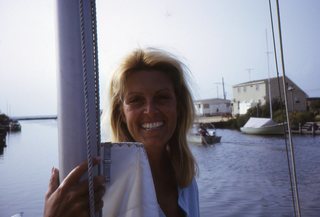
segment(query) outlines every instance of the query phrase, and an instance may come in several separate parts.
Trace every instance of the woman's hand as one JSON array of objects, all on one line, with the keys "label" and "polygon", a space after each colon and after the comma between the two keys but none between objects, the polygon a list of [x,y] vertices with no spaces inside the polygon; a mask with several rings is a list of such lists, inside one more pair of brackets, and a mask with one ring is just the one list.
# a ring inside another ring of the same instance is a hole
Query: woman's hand
[{"label": "woman's hand", "polygon": [[[81,176],[87,171],[88,166],[87,161],[85,161],[72,170],[59,186],[59,173],[58,169],[54,168],[52,170],[51,179],[50,179],[48,192],[46,194],[45,198],[44,217],[89,217],[89,200],[88,185],[88,181],[80,181]],[[94,186],[95,206],[96,210],[102,209],[103,204],[102,197],[105,191],[105,178],[102,176],[96,176],[94,179]],[[100,160],[94,159],[93,164],[98,164]]]}]

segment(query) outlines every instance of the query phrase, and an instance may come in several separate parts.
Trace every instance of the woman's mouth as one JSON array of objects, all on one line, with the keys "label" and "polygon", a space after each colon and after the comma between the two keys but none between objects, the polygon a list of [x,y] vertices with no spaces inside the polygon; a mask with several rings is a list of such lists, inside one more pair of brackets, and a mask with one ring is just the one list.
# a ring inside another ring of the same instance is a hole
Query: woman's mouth
[{"label": "woman's mouth", "polygon": [[150,130],[155,129],[160,127],[165,123],[161,122],[155,122],[151,123],[146,123],[142,124],[142,128],[146,130]]}]

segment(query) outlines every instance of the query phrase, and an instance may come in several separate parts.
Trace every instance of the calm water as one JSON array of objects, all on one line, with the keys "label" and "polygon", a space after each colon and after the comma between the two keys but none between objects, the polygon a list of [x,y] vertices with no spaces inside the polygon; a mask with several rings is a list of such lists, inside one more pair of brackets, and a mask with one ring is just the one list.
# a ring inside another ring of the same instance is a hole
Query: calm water
[{"label": "calm water", "polygon": [[[200,195],[201,217],[207,217],[217,216],[221,217],[228,216],[247,217],[266,216],[294,216],[292,204],[284,141],[279,137],[265,137],[244,135],[236,131],[226,130],[218,130],[217,133],[222,136],[221,143],[210,147],[204,147],[191,145],[192,150],[198,162],[200,172],[198,180]],[[7,145],[0,157],[0,217],[9,217],[15,213],[23,211],[25,217],[42,217],[44,195],[47,188],[51,168],[58,165],[57,144],[57,125],[55,121],[27,121],[22,123],[22,132],[10,135],[7,139]],[[302,211],[302,216],[315,217],[320,216],[320,137],[304,136],[294,136],[293,140],[295,145],[299,189]]]}]

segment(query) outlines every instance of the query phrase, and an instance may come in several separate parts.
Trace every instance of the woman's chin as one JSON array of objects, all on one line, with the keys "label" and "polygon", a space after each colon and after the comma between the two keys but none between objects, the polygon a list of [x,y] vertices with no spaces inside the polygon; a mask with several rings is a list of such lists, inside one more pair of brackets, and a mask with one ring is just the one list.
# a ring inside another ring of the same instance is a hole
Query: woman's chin
[{"label": "woman's chin", "polygon": [[141,143],[143,143],[145,148],[148,149],[161,149],[165,147],[165,143],[159,141],[159,139],[155,140],[148,140]]}]

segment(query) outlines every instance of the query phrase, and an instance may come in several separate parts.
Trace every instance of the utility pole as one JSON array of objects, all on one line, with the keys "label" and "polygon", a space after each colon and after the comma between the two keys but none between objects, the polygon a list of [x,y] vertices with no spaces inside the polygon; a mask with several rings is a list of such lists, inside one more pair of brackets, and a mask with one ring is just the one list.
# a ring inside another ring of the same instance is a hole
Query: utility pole
[{"label": "utility pole", "polygon": [[247,68],[246,70],[248,71],[249,77],[249,81],[251,81],[251,71],[254,69],[252,68]]},{"label": "utility pole", "polygon": [[224,82],[224,78],[222,76],[222,81],[223,91],[223,95],[225,101],[226,99],[226,95]]},{"label": "utility pole", "polygon": [[226,93],[225,88],[224,79],[222,76],[222,82],[214,82],[214,84],[218,86],[216,86],[217,90],[217,98],[219,98],[219,92],[218,85],[222,85],[223,91],[222,89],[223,93],[223,99],[226,99]]}]

